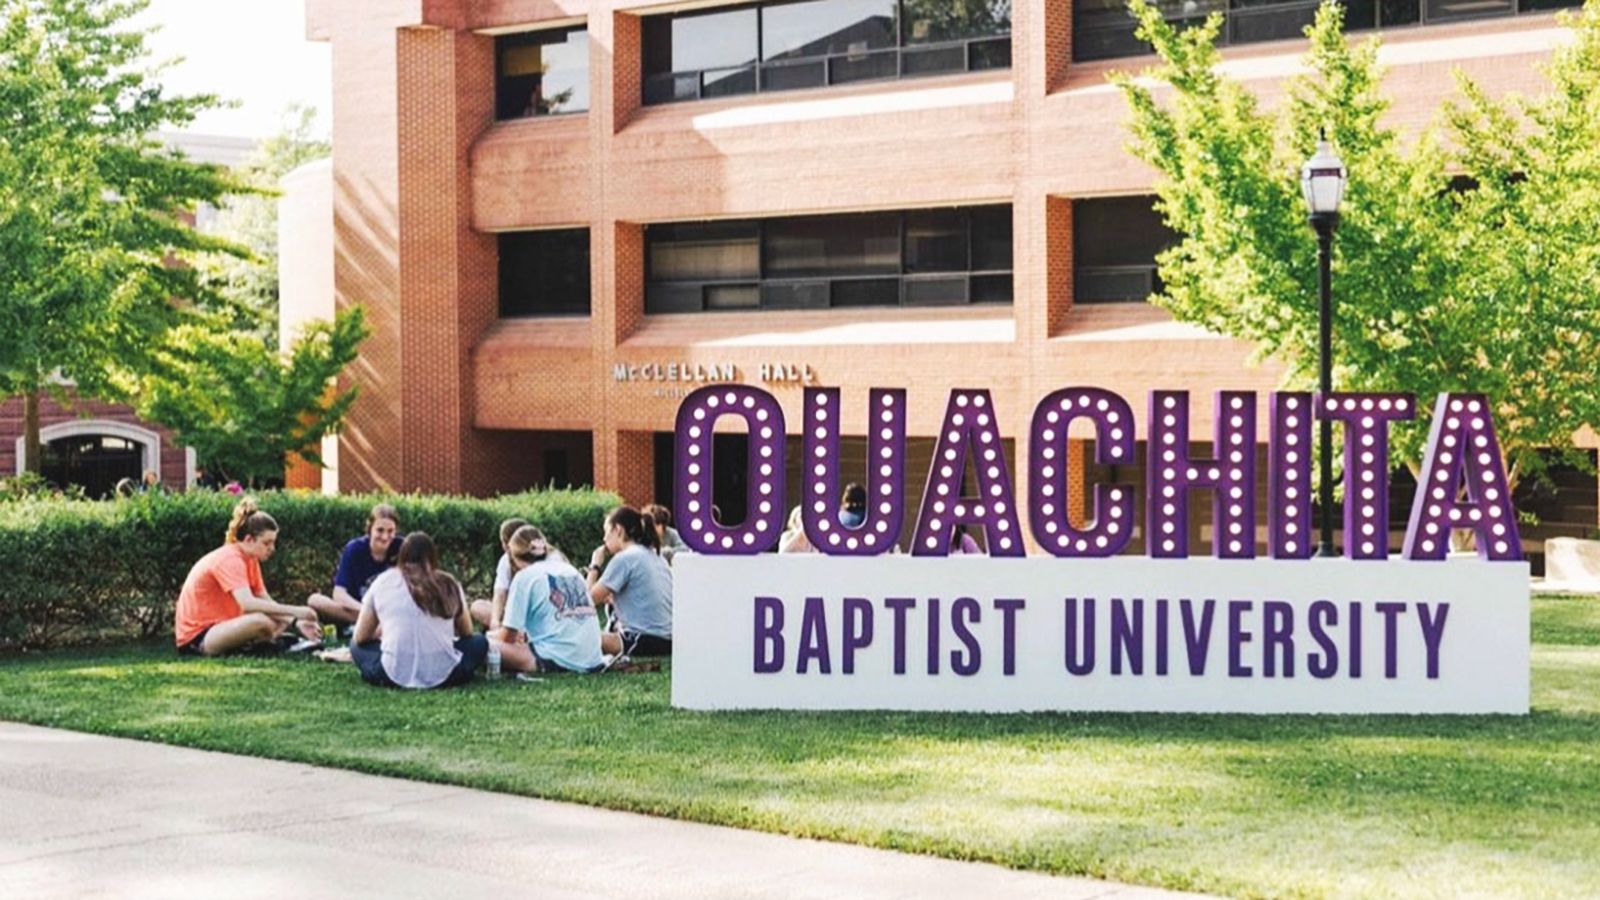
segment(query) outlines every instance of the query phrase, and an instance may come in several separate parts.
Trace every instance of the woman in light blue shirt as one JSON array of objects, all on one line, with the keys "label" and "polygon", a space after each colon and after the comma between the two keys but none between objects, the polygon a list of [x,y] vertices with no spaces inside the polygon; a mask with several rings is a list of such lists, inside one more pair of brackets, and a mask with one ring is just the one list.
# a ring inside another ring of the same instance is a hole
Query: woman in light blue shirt
[{"label": "woman in light blue shirt", "polygon": [[595,550],[588,572],[589,595],[597,605],[611,604],[620,625],[616,633],[606,635],[605,652],[641,656],[670,656],[672,651],[672,578],[670,568],[660,554],[659,540],[652,518],[624,505],[612,511],[605,520],[604,544]]},{"label": "woman in light blue shirt", "polygon": [[551,547],[540,529],[530,525],[519,528],[507,543],[506,550],[513,573],[500,629],[493,637],[500,644],[503,670],[524,672],[558,670],[586,673],[604,668],[597,615],[582,576]]}]

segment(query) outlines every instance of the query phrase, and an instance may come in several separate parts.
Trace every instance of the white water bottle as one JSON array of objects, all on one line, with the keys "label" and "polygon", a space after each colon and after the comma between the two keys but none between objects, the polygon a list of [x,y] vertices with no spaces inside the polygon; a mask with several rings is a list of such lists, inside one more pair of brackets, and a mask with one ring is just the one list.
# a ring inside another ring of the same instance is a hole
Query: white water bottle
[{"label": "white water bottle", "polygon": [[487,657],[487,678],[492,679],[497,679],[501,677],[502,669],[501,651],[498,642],[490,639]]}]

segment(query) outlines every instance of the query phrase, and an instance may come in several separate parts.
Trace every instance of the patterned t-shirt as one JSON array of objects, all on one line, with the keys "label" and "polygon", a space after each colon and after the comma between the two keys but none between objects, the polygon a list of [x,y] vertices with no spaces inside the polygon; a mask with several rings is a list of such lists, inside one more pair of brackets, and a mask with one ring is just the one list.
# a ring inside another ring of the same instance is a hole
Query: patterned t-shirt
[{"label": "patterned t-shirt", "polygon": [[573,671],[586,672],[603,665],[598,620],[585,581],[574,568],[563,560],[546,559],[516,573],[512,580],[503,625],[527,633],[532,650],[540,659],[547,660]]}]

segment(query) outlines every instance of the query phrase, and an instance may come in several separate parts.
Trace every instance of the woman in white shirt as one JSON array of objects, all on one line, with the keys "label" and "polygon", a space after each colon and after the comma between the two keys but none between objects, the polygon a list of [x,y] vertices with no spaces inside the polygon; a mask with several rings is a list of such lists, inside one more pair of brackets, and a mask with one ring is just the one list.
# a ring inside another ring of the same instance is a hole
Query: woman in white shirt
[{"label": "woman in white shirt", "polygon": [[462,588],[454,577],[437,569],[436,546],[427,534],[413,531],[402,543],[395,566],[375,579],[364,595],[350,650],[364,680],[378,686],[420,689],[456,686],[469,682],[487,655],[488,643],[482,635],[475,635]]}]

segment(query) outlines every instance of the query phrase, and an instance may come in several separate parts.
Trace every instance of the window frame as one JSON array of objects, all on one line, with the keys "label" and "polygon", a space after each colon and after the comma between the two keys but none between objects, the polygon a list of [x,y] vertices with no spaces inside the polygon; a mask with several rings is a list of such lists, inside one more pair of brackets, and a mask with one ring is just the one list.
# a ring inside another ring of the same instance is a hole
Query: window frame
[{"label": "window frame", "polygon": [[[1242,46],[1279,40],[1293,40],[1300,35],[1297,27],[1290,36],[1248,39],[1239,37],[1240,24],[1284,14],[1305,13],[1309,23],[1321,0],[1286,0],[1250,5],[1234,0],[1210,0],[1194,11],[1168,13],[1165,17],[1169,23],[1201,23],[1212,10],[1221,13],[1225,19],[1217,40],[1218,47]],[[1373,0],[1370,20],[1346,21],[1346,31],[1358,31],[1408,29],[1489,19],[1543,14],[1559,9],[1574,9],[1582,3],[1570,0],[1559,6],[1537,5],[1541,0],[1504,0],[1509,9],[1452,15],[1429,11],[1439,4],[1439,0],[1407,0],[1415,7],[1406,9],[1409,17],[1398,16],[1391,22],[1385,23],[1385,2]],[[1152,52],[1148,44],[1139,43],[1137,51],[1099,53],[1079,52],[1087,37],[1103,35],[1126,37],[1130,45],[1137,41],[1132,36],[1135,24],[1131,17],[1117,20],[1116,26],[1084,22],[1079,14],[1088,10],[1074,5],[1072,26],[1073,45],[1069,51],[1071,62],[1085,63],[1147,55]],[[1109,9],[1093,8],[1095,13],[1105,13]]]},{"label": "window frame", "polygon": [[[1152,194],[1131,194],[1107,197],[1085,197],[1072,199],[1073,209],[1073,305],[1090,305],[1099,306],[1147,303],[1151,295],[1160,291],[1163,286],[1154,257],[1182,240],[1182,236],[1168,228],[1154,208],[1156,196]],[[1168,232],[1167,241],[1155,251],[1149,263],[1135,262],[1114,262],[1085,266],[1082,261],[1094,255],[1085,252],[1084,239],[1087,230],[1082,227],[1084,217],[1080,211],[1080,204],[1111,201],[1128,201],[1142,198],[1150,200],[1152,214],[1160,226]],[[1094,297],[1092,291],[1085,290],[1086,279],[1096,277],[1133,277],[1144,276],[1147,290],[1140,296]]]},{"label": "window frame", "polygon": [[[998,307],[1015,305],[1015,264],[1009,269],[974,269],[975,245],[974,221],[978,213],[1004,208],[1011,223],[1010,241],[1015,250],[1014,204],[1006,203],[942,208],[962,213],[965,234],[967,267],[957,271],[911,272],[907,265],[906,218],[927,211],[923,208],[725,221],[731,227],[755,227],[760,253],[755,277],[700,279],[655,279],[652,267],[651,229],[691,223],[663,223],[645,226],[644,281],[645,291],[644,306],[647,316],[705,312],[741,312],[810,309],[863,309],[961,307]],[[784,277],[769,276],[768,225],[799,219],[827,220],[859,216],[879,216],[894,215],[899,255],[894,272]],[[711,289],[752,288],[757,292],[755,305],[736,308],[714,308],[708,300]],[[870,284],[894,281],[894,303],[840,303],[840,294],[858,290],[871,290]],[[961,282],[961,298],[916,302],[909,297],[919,285],[948,284]],[[979,294],[974,285],[979,281],[991,283],[1002,276],[1011,280],[1010,296],[1006,301],[973,299]],[[783,302],[771,296],[786,291],[794,293],[797,302]]]},{"label": "window frame", "polygon": [[[497,319],[504,320],[546,319],[576,319],[593,317],[593,239],[592,228],[585,226],[516,230],[497,232]],[[566,310],[552,311],[508,312],[507,294],[508,288],[507,268],[509,264],[506,251],[507,239],[537,235],[578,234],[583,234],[584,250],[582,256],[584,263],[584,276],[582,280],[585,302],[585,311]]]},{"label": "window frame", "polygon": [[[504,84],[510,78],[527,76],[503,76],[502,69],[506,53],[512,48],[532,44],[543,46],[564,42],[574,33],[583,31],[587,48],[587,21],[580,23],[544,28],[537,28],[496,35],[494,39],[494,119],[496,123],[525,121],[583,115],[588,113],[592,104],[592,84],[587,84],[592,77],[589,52],[584,55],[584,79],[586,83],[586,105],[580,109],[574,109],[551,112],[535,112],[530,115],[516,115],[502,116],[501,109],[505,91]],[[561,41],[537,39],[561,35]],[[540,73],[541,100],[543,98],[543,83],[544,73]]]},{"label": "window frame", "polygon": [[[911,42],[906,33],[905,0],[894,0],[894,44],[887,48],[829,53],[772,61],[765,58],[765,10],[772,8],[797,5],[807,0],[765,0],[719,7],[643,15],[642,29],[653,27],[652,22],[664,22],[667,28],[676,19],[756,10],[755,40],[749,62],[739,66],[650,72],[646,67],[647,53],[640,54],[641,104],[651,106],[735,96],[803,90],[987,71],[1011,69],[1011,31],[926,43]],[[894,55],[894,75],[857,78],[836,78],[836,70],[853,61]],[[962,56],[962,67],[924,71],[908,70],[906,59],[959,48]],[[707,94],[705,75],[749,71],[753,77],[751,89]],[[804,67],[820,67],[821,78],[819,82],[778,87],[768,85],[768,70],[798,69]],[[1005,46],[1005,64],[984,64],[982,50]],[[693,96],[678,96],[678,80],[693,78]],[[665,83],[671,86],[663,96],[652,95],[652,85]]]}]

